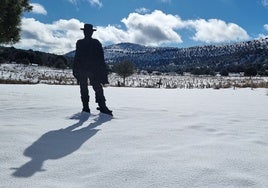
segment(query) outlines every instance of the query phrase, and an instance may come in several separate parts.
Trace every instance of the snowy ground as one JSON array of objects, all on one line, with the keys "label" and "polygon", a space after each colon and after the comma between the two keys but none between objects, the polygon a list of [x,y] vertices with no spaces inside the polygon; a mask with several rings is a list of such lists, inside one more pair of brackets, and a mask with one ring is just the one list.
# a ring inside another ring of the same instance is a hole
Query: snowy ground
[{"label": "snowy ground", "polygon": [[223,89],[219,90],[177,89],[172,90],[160,89],[125,88],[105,88],[108,106],[115,112],[112,119],[105,115],[101,115],[95,109],[96,105],[92,99],[91,105],[92,115],[80,114],[80,108],[79,90],[77,86],[61,86],[37,84],[38,85],[0,85],[0,188],[88,188],[150,188],[205,187],[218,188],[249,187],[264,188],[268,187],[268,98],[266,89]]}]

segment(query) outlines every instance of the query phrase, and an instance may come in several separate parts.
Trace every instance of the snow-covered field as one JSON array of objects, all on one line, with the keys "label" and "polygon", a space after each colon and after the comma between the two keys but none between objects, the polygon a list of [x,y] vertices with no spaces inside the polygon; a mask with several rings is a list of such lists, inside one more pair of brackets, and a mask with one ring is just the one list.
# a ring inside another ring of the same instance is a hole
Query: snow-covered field
[{"label": "snow-covered field", "polygon": [[7,188],[90,188],[165,188],[195,187],[228,188],[245,187],[264,188],[268,187],[268,98],[266,89],[223,89],[219,90],[179,89],[168,90],[163,89],[125,88],[106,87],[105,92],[108,106],[114,111],[114,117],[98,114],[93,98],[90,104],[92,112],[90,116],[80,113],[81,106],[78,86],[63,86],[36,84],[38,85],[0,85],[0,188]]},{"label": "snow-covered field", "polygon": [[[190,89],[195,88],[218,88],[246,87],[261,88],[268,88],[268,77],[237,77],[205,76],[181,76],[176,74],[170,75],[138,74],[134,74],[127,78],[125,85],[129,87],[158,88],[158,87],[165,88],[186,88]],[[16,64],[0,64],[0,79],[4,84],[6,80],[7,81],[12,81],[16,83],[34,83],[52,84],[71,85],[75,85],[77,82],[73,76],[71,69],[62,70],[39,66]],[[122,82],[122,78],[113,73],[109,74],[109,78],[110,86],[118,86],[118,82]]]}]

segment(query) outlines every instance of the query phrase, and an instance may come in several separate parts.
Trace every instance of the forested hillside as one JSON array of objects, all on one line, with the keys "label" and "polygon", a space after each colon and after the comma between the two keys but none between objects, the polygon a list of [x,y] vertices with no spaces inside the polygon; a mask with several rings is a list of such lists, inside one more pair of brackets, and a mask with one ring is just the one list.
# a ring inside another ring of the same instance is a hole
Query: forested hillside
[{"label": "forested hillside", "polygon": [[[180,74],[184,72],[189,72],[195,75],[215,75],[217,72],[225,76],[229,73],[237,73],[244,72],[246,76],[253,76],[257,75],[266,76],[268,75],[268,38],[263,39],[218,46],[214,45],[200,46],[188,48],[158,47],[148,47],[136,44],[128,43],[121,43],[104,47],[105,60],[110,66],[123,61],[128,61],[134,63],[137,69],[141,70],[167,72],[176,72]],[[36,64],[44,66],[59,68],[71,68],[73,63],[74,51],[70,52],[65,55],[58,55],[36,51],[16,49],[12,47],[0,47],[0,63],[15,62],[21,64]]]},{"label": "forested hillside", "polygon": [[38,51],[28,50],[17,49],[13,47],[1,47],[0,45],[0,63],[11,63],[24,64],[28,65],[29,64],[34,64],[42,66],[46,66],[51,67],[65,69],[71,67],[73,62],[72,58],[63,55],[59,55],[48,53]]},{"label": "forested hillside", "polygon": [[264,75],[268,75],[268,38],[264,39],[250,41],[226,45],[222,45],[218,46],[214,45],[202,46],[187,48],[159,48],[147,47],[125,43],[109,46],[105,48],[105,55],[107,63],[116,63],[125,60],[135,63],[138,68],[153,71],[157,70],[162,72],[176,72],[180,73],[185,72],[191,72],[194,74],[215,74],[216,71],[226,75],[230,72],[236,73],[241,72]]}]

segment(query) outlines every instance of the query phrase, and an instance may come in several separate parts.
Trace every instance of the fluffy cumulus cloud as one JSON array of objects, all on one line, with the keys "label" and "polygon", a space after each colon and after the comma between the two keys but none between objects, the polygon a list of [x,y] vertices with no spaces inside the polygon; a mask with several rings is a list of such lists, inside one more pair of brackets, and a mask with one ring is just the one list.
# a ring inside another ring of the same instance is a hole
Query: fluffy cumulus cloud
[{"label": "fluffy cumulus cloud", "polygon": [[98,39],[105,45],[106,44],[113,43],[128,42],[132,42],[130,41],[129,40],[129,36],[128,32],[127,32],[123,30],[118,27],[110,25],[104,27],[103,26],[97,27],[97,31],[94,33],[93,37],[97,38]]},{"label": "fluffy cumulus cloud", "polygon": [[75,48],[76,40],[84,36],[80,29],[83,24],[79,21],[75,19],[65,20],[59,20],[50,24],[45,24],[38,21],[32,18],[22,18],[22,24],[21,41],[15,45],[16,47],[28,49],[33,49],[52,53],[63,54],[74,49]]},{"label": "fluffy cumulus cloud", "polygon": [[128,17],[121,20],[127,30],[124,30],[119,27],[108,25],[110,26],[104,27],[98,27],[97,31],[95,35],[102,42],[107,43],[130,42],[145,45],[157,46],[162,44],[169,43],[181,43],[182,41],[181,37],[175,30],[183,27],[184,23],[182,21],[178,16],[174,16],[169,14],[166,14],[158,10],[156,10],[149,14],[130,13]]},{"label": "fluffy cumulus cloud", "polygon": [[126,18],[122,19],[122,23],[124,23],[127,29],[128,39],[129,37],[129,42],[133,42],[146,45],[160,45],[164,43],[174,42],[177,43],[181,43],[182,41],[181,37],[175,30],[183,27],[184,23],[179,17],[170,14],[166,14],[159,10],[156,10],[151,13],[143,15],[136,13],[132,13]]},{"label": "fluffy cumulus cloud", "polygon": [[209,43],[218,43],[236,41],[246,40],[250,38],[246,31],[242,28],[236,24],[232,23],[227,23],[221,20],[215,19],[203,20],[205,19],[200,19],[196,20],[192,20],[188,21],[187,22],[188,27],[191,27],[197,31],[193,37],[193,40],[198,41]]},{"label": "fluffy cumulus cloud", "polygon": [[30,3],[30,4],[33,8],[32,9],[32,13],[39,14],[47,15],[47,12],[45,8],[41,5],[37,3]]},{"label": "fluffy cumulus cloud", "polygon": [[107,38],[109,42],[132,42],[141,44],[146,45],[153,45],[155,46],[164,44],[175,43],[183,43],[182,39],[179,33],[181,29],[195,30],[195,34],[192,38],[193,40],[208,43],[217,43],[247,40],[250,38],[246,31],[242,28],[236,24],[232,23],[227,23],[221,20],[215,19],[203,20],[205,19],[191,20],[183,20],[177,15],[166,14],[159,10],[156,10],[151,13],[146,14],[132,13],[126,18],[122,18],[122,22],[128,30],[125,31],[119,28],[113,26],[103,27],[101,29],[101,33],[98,33],[98,37],[102,38],[103,43]]},{"label": "fluffy cumulus cloud", "polygon": [[[93,36],[101,41],[103,45],[124,42],[130,42],[150,46],[156,46],[173,44],[178,44],[183,42],[180,33],[182,29],[188,31],[194,31],[192,38],[192,40],[208,43],[218,43],[236,41],[245,40],[249,39],[247,32],[239,26],[233,23],[227,23],[221,20],[215,19],[206,20],[202,19],[194,20],[183,20],[177,15],[166,14],[158,9],[150,13],[131,13],[125,18],[121,20],[122,25],[95,26],[97,29]],[[78,39],[83,38],[83,34],[79,29],[85,24],[76,19],[64,20],[59,20],[50,24],[44,24],[32,18],[22,18],[22,40],[15,46],[28,49],[33,49],[60,54],[66,53],[75,49],[75,44]],[[263,26],[268,29],[267,25]]]}]

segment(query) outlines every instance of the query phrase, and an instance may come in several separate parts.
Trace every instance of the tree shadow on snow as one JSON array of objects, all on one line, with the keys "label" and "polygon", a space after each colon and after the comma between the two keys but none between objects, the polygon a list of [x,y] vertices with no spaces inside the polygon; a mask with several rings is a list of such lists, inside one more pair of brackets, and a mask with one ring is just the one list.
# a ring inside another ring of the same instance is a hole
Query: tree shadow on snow
[{"label": "tree shadow on snow", "polygon": [[101,114],[96,116],[93,123],[89,124],[86,128],[75,129],[81,126],[89,119],[90,115],[86,113],[79,113],[72,116],[71,119],[75,119],[79,120],[79,122],[64,129],[50,131],[41,136],[41,137],[30,146],[26,148],[23,154],[26,156],[31,158],[31,160],[20,167],[15,169],[16,170],[12,175],[16,177],[29,177],[33,176],[37,172],[44,171],[42,168],[43,163],[47,160],[52,159],[59,159],[68,155],[69,155],[79,149],[82,145],[84,143],[93,136],[100,130],[98,129],[94,129],[98,126],[112,119],[110,116]]}]

